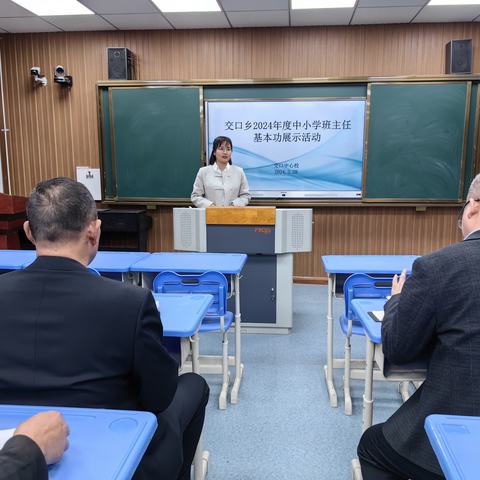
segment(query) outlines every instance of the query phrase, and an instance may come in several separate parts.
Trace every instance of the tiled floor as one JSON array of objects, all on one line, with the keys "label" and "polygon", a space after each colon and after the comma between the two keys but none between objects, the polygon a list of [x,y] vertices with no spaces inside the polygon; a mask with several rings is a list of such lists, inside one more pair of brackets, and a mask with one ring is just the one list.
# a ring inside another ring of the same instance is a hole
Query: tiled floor
[{"label": "tiled floor", "polygon": [[[210,375],[206,377],[211,387],[211,395],[204,431],[204,447],[210,451],[209,480],[344,480],[350,478],[350,461],[356,454],[356,446],[361,434],[361,418],[363,381],[352,381],[353,415],[347,418],[343,412],[342,371],[335,371],[335,382],[339,399],[339,407],[334,409],[329,406],[323,374],[323,367],[326,357],[326,286],[295,284],[294,288],[293,317],[294,326],[291,335],[273,335],[245,334],[242,338],[242,359],[246,367],[237,406],[229,404],[226,411],[217,410],[217,399],[220,388],[220,376]],[[374,395],[375,399],[374,422],[384,421],[400,404],[396,383],[382,382],[375,385]],[[201,353],[213,353],[221,348],[220,337],[214,333],[201,337]],[[343,356],[343,336],[335,321],[335,356]],[[363,337],[354,338],[352,349],[353,357],[360,357],[364,351],[365,341]],[[336,318],[343,310],[343,300],[336,300],[334,310]],[[232,335],[230,347],[234,344]]]}]

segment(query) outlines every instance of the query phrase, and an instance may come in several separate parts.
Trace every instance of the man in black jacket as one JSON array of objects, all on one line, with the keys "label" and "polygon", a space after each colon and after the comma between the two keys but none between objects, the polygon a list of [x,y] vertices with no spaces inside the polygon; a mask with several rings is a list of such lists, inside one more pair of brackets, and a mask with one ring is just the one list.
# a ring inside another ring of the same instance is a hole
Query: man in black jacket
[{"label": "man in black jacket", "polygon": [[59,412],[51,411],[45,411],[32,416],[20,424],[16,429],[13,436],[8,440],[0,451],[0,480],[48,480],[48,465],[55,463],[60,459],[68,445],[67,437],[69,433],[68,426]]},{"label": "man in black jacket", "polygon": [[358,452],[364,480],[377,479],[439,479],[444,477],[424,429],[425,418],[431,414],[480,415],[480,299],[479,291],[480,279],[480,175],[476,175],[470,187],[465,204],[459,217],[459,225],[464,237],[463,241],[417,259],[414,263],[410,277],[407,281],[405,272],[398,278],[394,277],[391,299],[385,304],[385,314],[382,326],[382,343],[385,359],[395,364],[401,364],[427,357],[429,361],[426,379],[420,388],[385,423],[370,427],[361,438],[358,448]]},{"label": "man in black jacket", "polygon": [[27,268],[0,276],[0,394],[0,403],[51,405],[146,410],[157,414],[158,428],[135,474],[135,479],[190,479],[190,467],[202,428],[209,390],[203,378],[195,374],[177,375],[177,365],[162,345],[163,331],[158,311],[150,291],[124,283],[93,275],[85,268],[97,253],[101,222],[97,218],[95,202],[89,192],[82,184],[66,178],[56,178],[38,184],[29,199],[25,232],[36,247],[38,259]]}]

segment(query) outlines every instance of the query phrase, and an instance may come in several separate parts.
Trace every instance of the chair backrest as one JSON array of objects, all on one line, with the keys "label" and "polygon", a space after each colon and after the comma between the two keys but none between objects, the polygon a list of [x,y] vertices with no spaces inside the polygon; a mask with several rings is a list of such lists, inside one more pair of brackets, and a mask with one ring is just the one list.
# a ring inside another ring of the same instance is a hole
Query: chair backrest
[{"label": "chair backrest", "polygon": [[356,273],[348,277],[344,284],[345,313],[348,319],[353,319],[354,317],[351,306],[351,301],[356,298],[386,298],[391,292],[391,285],[392,279],[387,277],[386,278],[372,277],[366,274],[360,273]]},{"label": "chair backrest", "polygon": [[155,278],[153,284],[153,291],[157,293],[174,293],[203,294],[209,294],[213,296],[213,301],[206,315],[214,315],[223,316],[227,310],[227,304],[228,282],[226,278],[222,273],[215,271],[209,271],[199,275],[191,274],[180,274],[170,271],[166,271],[158,274]]}]

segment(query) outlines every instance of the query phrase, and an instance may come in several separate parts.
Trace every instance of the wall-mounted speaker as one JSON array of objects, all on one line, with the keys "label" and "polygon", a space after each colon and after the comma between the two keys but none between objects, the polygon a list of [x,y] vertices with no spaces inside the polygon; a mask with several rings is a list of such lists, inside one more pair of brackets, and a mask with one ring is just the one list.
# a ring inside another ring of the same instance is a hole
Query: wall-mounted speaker
[{"label": "wall-mounted speaker", "polygon": [[450,74],[468,74],[472,73],[472,39],[467,39],[465,40],[452,40],[446,44],[446,62],[445,73]]},{"label": "wall-mounted speaker", "polygon": [[130,80],[134,79],[134,58],[133,54],[129,49],[116,47],[112,48],[107,48],[108,68],[108,80]]}]

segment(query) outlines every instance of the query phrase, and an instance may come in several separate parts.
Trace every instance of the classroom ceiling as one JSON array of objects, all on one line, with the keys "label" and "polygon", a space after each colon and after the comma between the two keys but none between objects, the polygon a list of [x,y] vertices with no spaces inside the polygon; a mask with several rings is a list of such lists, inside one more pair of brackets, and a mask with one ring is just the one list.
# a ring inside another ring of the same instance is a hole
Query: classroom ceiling
[{"label": "classroom ceiling", "polygon": [[96,14],[94,15],[46,16],[38,16],[27,10],[10,0],[0,0],[0,32],[17,33],[72,31],[123,30],[188,29],[215,28],[270,27],[333,25],[395,24],[435,22],[480,22],[480,5],[433,6],[427,5],[428,0],[357,0],[355,6],[350,8],[339,8],[296,10],[290,9],[290,0],[218,0],[221,12],[181,13],[161,13],[151,0],[78,0]]}]

